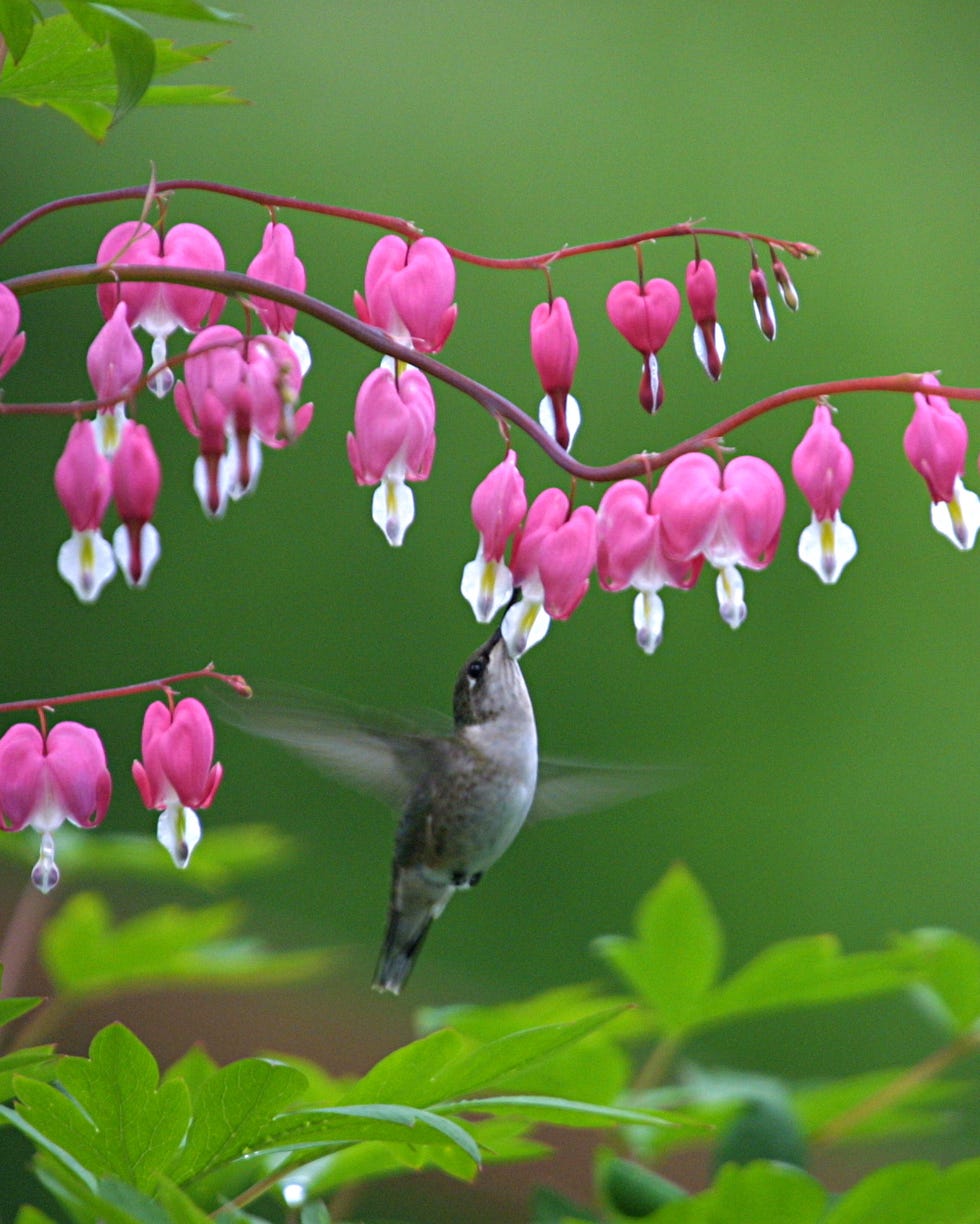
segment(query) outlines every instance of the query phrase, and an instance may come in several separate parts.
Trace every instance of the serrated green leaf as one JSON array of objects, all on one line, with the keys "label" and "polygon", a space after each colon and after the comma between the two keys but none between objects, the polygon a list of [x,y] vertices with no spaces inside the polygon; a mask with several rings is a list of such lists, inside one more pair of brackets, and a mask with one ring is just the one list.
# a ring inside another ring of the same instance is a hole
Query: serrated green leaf
[{"label": "serrated green leaf", "polygon": [[200,1086],[194,1101],[194,1115],[184,1148],[168,1173],[175,1181],[182,1183],[238,1158],[254,1145],[279,1110],[294,1102],[305,1087],[305,1078],[294,1068],[262,1059],[251,1058],[237,1061],[217,1071]]},{"label": "serrated green leaf", "polygon": [[641,901],[635,920],[636,938],[613,936],[601,938],[594,943],[600,954],[654,1009],[667,1035],[679,1034],[688,1026],[703,997],[718,978],[723,954],[723,935],[716,915],[707,896],[684,865],[676,865]]},{"label": "serrated green leaf", "polygon": [[152,1054],[132,1032],[123,1025],[115,1022],[96,1034],[90,1046],[89,1058],[67,1057],[60,1062],[59,1079],[94,1125],[103,1168],[143,1192],[151,1190],[158,1174],[169,1167],[185,1137],[190,1121],[190,1098],[186,1087],[179,1079],[160,1085],[158,1067]]},{"label": "serrated green leaf", "polygon": [[210,1224],[211,1217],[207,1214],[177,1186],[168,1177],[162,1176],[157,1179],[155,1198],[166,1211],[169,1224]]},{"label": "serrated green leaf", "polygon": [[691,1126],[690,1120],[679,1116],[671,1116],[662,1112],[597,1105],[586,1102],[534,1095],[508,1095],[456,1100],[437,1106],[438,1112],[446,1114],[463,1113],[516,1114],[531,1122],[576,1127],[603,1127],[617,1125],[646,1126]]},{"label": "serrated green leaf", "polygon": [[103,896],[88,892],[73,896],[46,926],[41,939],[42,962],[61,994],[92,996],[127,989],[182,984],[230,985],[236,988],[299,980],[324,970],[328,962],[327,953],[316,951],[282,954],[269,954],[253,941],[224,939],[238,928],[243,918],[241,907],[233,904],[217,905],[190,911],[177,906],[161,907],[115,925]]},{"label": "serrated green leaf", "polygon": [[924,1161],[893,1165],[872,1174],[843,1196],[826,1218],[825,1224],[879,1224],[882,1220],[892,1224],[978,1224],[980,1220],[980,1160],[972,1159],[942,1170]]},{"label": "serrated green leaf", "polygon": [[826,1194],[821,1185],[807,1174],[788,1166],[761,1161],[744,1166],[726,1165],[710,1188],[698,1195],[666,1204],[656,1212],[656,1224],[818,1224],[824,1217]]},{"label": "serrated green leaf", "polygon": [[229,87],[201,85],[173,85],[169,86],[150,86],[140,104],[145,107],[154,106],[163,107],[197,105],[246,105],[246,100],[233,94]]},{"label": "serrated green leaf", "polygon": [[923,1008],[951,1034],[965,1033],[980,1020],[980,944],[966,936],[952,930],[929,928],[914,931],[897,939],[896,944],[899,949],[907,951],[921,961],[920,990],[915,993]]},{"label": "serrated green leaf", "polygon": [[430,1104],[440,1098],[430,1089],[430,1084],[447,1064],[459,1058],[476,1044],[453,1030],[446,1028],[397,1049],[380,1061],[364,1076],[348,1088],[338,1103],[346,1105],[376,1102],[397,1101],[407,1105],[420,1106]]},{"label": "serrated green leaf", "polygon": [[376,1103],[338,1106],[321,1109],[295,1111],[277,1118],[253,1148],[253,1155],[374,1140],[414,1144],[444,1144],[448,1141],[461,1149],[476,1165],[480,1163],[479,1149],[470,1134],[459,1125],[435,1112],[402,1105]]},{"label": "serrated green leaf", "polygon": [[135,1224],[172,1224],[165,1208],[151,1198],[139,1192],[134,1186],[114,1178],[100,1179],[96,1192],[100,1207],[104,1205],[118,1209],[126,1214]]},{"label": "serrated green leaf", "polygon": [[208,1080],[219,1070],[219,1066],[200,1045],[194,1045],[176,1062],[163,1073],[163,1082],[168,1082],[173,1079],[180,1079],[186,1084],[193,1105],[197,1094],[203,1085]]},{"label": "serrated green leaf", "polygon": [[156,55],[154,40],[138,23],[107,6],[101,6],[108,22],[108,41],[113,60],[118,93],[115,107],[114,120],[118,120],[139,103],[149,86],[155,73]]},{"label": "serrated green leaf", "polygon": [[0,32],[14,61],[19,63],[30,42],[34,27],[34,10],[31,0],[0,0]]}]

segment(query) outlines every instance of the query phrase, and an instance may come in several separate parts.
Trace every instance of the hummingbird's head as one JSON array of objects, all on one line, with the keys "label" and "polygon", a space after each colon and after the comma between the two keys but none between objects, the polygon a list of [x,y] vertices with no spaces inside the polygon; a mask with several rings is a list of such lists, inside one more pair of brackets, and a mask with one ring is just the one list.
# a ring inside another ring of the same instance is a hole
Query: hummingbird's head
[{"label": "hummingbird's head", "polygon": [[488,641],[470,655],[459,672],[454,691],[454,719],[457,727],[480,725],[502,716],[528,717],[531,712],[529,695],[517,660],[513,658],[498,628]]}]

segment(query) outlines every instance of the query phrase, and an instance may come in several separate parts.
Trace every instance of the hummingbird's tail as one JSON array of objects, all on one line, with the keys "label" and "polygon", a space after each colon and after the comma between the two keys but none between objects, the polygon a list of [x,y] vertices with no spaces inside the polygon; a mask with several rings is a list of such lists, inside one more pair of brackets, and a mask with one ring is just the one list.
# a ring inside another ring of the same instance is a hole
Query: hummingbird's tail
[{"label": "hummingbird's tail", "polygon": [[431,924],[442,912],[454,891],[453,886],[436,884],[425,878],[418,869],[395,868],[387,926],[373,982],[374,990],[398,994],[409,976]]}]

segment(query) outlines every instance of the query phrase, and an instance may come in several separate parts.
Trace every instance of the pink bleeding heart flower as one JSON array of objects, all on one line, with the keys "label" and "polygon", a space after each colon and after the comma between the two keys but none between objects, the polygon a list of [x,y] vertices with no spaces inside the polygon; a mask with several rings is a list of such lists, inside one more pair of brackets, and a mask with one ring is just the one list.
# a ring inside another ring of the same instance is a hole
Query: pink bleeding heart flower
[{"label": "pink bleeding heart flower", "polygon": [[[247,275],[303,294],[306,288],[306,272],[302,261],[296,256],[294,236],[289,226],[280,222],[270,222],[265,229],[260,250],[248,266]],[[295,333],[296,308],[254,296],[251,301],[268,332],[286,341],[296,354],[302,376],[308,372],[311,362],[308,344]]]},{"label": "pink bleeding heart flower", "polygon": [[721,377],[726,347],[724,333],[717,319],[717,277],[712,264],[706,259],[699,258],[689,262],[686,273],[686,294],[695,324],[693,339],[696,355],[710,378],[716,381]]},{"label": "pink bleeding heart flower", "polygon": [[[968,429],[962,416],[951,408],[946,398],[926,391],[914,393],[914,414],[904,436],[904,450],[909,461],[926,482],[932,500],[931,517],[934,528],[965,552],[973,547],[980,524],[980,500],[975,493],[965,488],[962,479],[968,442]],[[932,373],[921,378],[929,387],[942,385]]]},{"label": "pink bleeding heart flower", "polygon": [[97,397],[105,406],[99,408],[95,422],[98,446],[104,455],[111,459],[119,444],[126,418],[125,405],[135,396],[143,372],[143,353],[129,326],[126,303],[120,301],[89,347],[86,361],[89,377]]},{"label": "pink bleeding heart flower", "polygon": [[500,628],[511,655],[516,658],[541,640],[548,630],[551,619],[567,620],[585,596],[596,559],[596,515],[592,507],[582,506],[570,514],[568,497],[561,489],[551,488],[543,491],[531,505],[524,525],[515,538],[511,560],[514,585],[520,588],[521,600],[507,610]]},{"label": "pink bleeding heart flower", "polygon": [[511,598],[513,591],[513,575],[503,559],[508,544],[519,528],[527,508],[524,480],[518,469],[516,452],[509,450],[501,463],[495,466],[477,487],[471,499],[472,518],[480,537],[476,558],[464,565],[460,591],[470,604],[479,623],[488,623]]},{"label": "pink bleeding heart flower", "polygon": [[581,411],[576,398],[570,393],[580,349],[567,300],[559,297],[535,307],[530,320],[531,353],[545,394],[539,406],[539,420],[548,433],[568,452],[581,422]]},{"label": "pink bleeding heart flower", "polygon": [[663,631],[664,607],[658,592],[665,586],[687,589],[695,585],[704,561],[703,553],[682,561],[667,556],[663,550],[660,516],[653,511],[651,495],[645,486],[636,480],[622,480],[611,485],[601,500],[597,516],[597,568],[600,584],[606,590],[619,591],[631,586],[638,592],[632,606],[638,646],[646,653],[651,655],[661,643]]},{"label": "pink bleeding heart flower", "polygon": [[374,247],[367,261],[364,295],[354,292],[355,310],[361,321],[384,330],[395,340],[426,353],[437,353],[445,344],[455,323],[458,308],[453,302],[455,291],[455,270],[451,255],[441,242],[433,238],[421,238],[410,245],[397,235],[386,235]]},{"label": "pink bleeding heart flower", "polygon": [[435,402],[429,382],[419,370],[407,367],[397,377],[385,366],[367,376],[358,393],[354,417],[355,430],[347,436],[348,457],[358,483],[363,485],[378,484],[372,502],[372,517],[392,546],[401,545],[408,527],[414,519],[414,499],[406,481],[425,481],[430,473],[435,447]]},{"label": "pink bleeding heart flower", "polygon": [[26,345],[26,334],[19,330],[21,315],[18,297],[5,285],[0,283],[0,379],[4,376],[20,358]]},{"label": "pink bleeding heart flower", "polygon": [[744,584],[737,566],[759,569],[767,567],[777,550],[785,505],[785,493],[779,476],[767,462],[752,456],[738,456],[722,470],[711,456],[692,452],[674,459],[665,469],[653,497],[653,510],[660,515],[663,544],[666,554],[678,560],[694,559],[699,553],[719,571],[716,587],[721,617],[734,629],[745,620]]},{"label": "pink bleeding heart flower", "polygon": [[811,425],[793,454],[792,467],[794,478],[811,507],[811,522],[799,538],[798,555],[826,584],[836,583],[843,569],[856,555],[857,545],[853,530],[841,519],[840,508],[853,476],[853,457],[832,420],[830,405],[818,402]]},{"label": "pink bleeding heart flower", "polygon": [[162,702],[153,702],[145,713],[141,741],[142,761],[133,761],[132,772],[144,806],[162,812],[158,822],[158,840],[167,848],[178,867],[185,867],[201,835],[200,822],[195,809],[206,809],[211,805],[223,776],[222,765],[213,762],[214,736],[212,723],[205,707],[197,699],[185,698],[173,708]]},{"label": "pink bleeding heart flower", "polygon": [[658,277],[640,284],[634,281],[623,281],[613,286],[607,297],[607,313],[613,325],[620,333],[643,357],[644,361],[639,391],[640,404],[648,412],[656,411],[663,403],[664,393],[656,355],[666,343],[678,319],[681,305],[679,292],[672,282]]},{"label": "pink bleeding heart flower", "polygon": [[141,588],[145,586],[161,552],[159,533],[150,521],[154,513],[162,482],[161,467],[147,426],[127,420],[112,466],[112,491],[121,523],[113,535],[113,547],[122,575],[129,586]]},{"label": "pink bleeding heart flower", "polygon": [[[166,360],[166,339],[179,327],[191,334],[218,317],[224,308],[225,297],[215,291],[166,282],[113,281],[97,286],[98,302],[107,321],[121,302],[125,303],[131,328],[141,327],[154,338],[151,353],[152,366],[156,367]],[[224,253],[217,239],[204,227],[191,223],[178,224],[161,236],[157,230],[144,222],[124,222],[110,230],[98,248],[97,263],[120,267],[130,265],[152,265],[210,271],[225,271]],[[161,399],[173,386],[174,378],[170,369],[162,369],[151,375],[148,386]]]},{"label": "pink bleeding heart flower", "polygon": [[55,859],[53,834],[67,820],[81,828],[93,828],[103,820],[111,798],[112,784],[101,739],[93,729],[67,720],[44,732],[27,723],[15,724],[0,739],[0,829],[16,833],[29,825],[41,834],[41,855],[32,872],[32,883],[45,894],[57,885],[60,875]]},{"label": "pink bleeding heart flower", "polygon": [[58,572],[72,587],[81,602],[94,602],[107,582],[114,576],[116,566],[112,548],[102,535],[101,527],[111,494],[111,465],[98,448],[95,428],[91,420],[81,420],[72,425],[64,450],[55,467],[54,480],[56,491],[72,525],[72,535],[60,548],[57,560]]}]

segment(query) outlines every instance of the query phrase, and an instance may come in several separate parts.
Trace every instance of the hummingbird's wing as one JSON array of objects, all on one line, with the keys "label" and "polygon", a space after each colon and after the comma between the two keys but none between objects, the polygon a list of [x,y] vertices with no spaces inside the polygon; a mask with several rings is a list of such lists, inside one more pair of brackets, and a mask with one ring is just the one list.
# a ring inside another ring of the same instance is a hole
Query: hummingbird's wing
[{"label": "hummingbird's wing", "polygon": [[438,736],[418,732],[413,723],[378,711],[362,708],[307,691],[257,686],[253,699],[224,707],[229,720],[252,734],[277,741],[326,774],[339,779],[353,788],[380,798],[397,811],[403,811],[419,782],[434,762],[444,743]]},{"label": "hummingbird's wing", "polygon": [[674,786],[683,780],[685,771],[672,766],[621,766],[554,758],[542,758],[539,762],[538,782],[534,800],[527,819],[527,823],[586,813],[597,813]]}]

